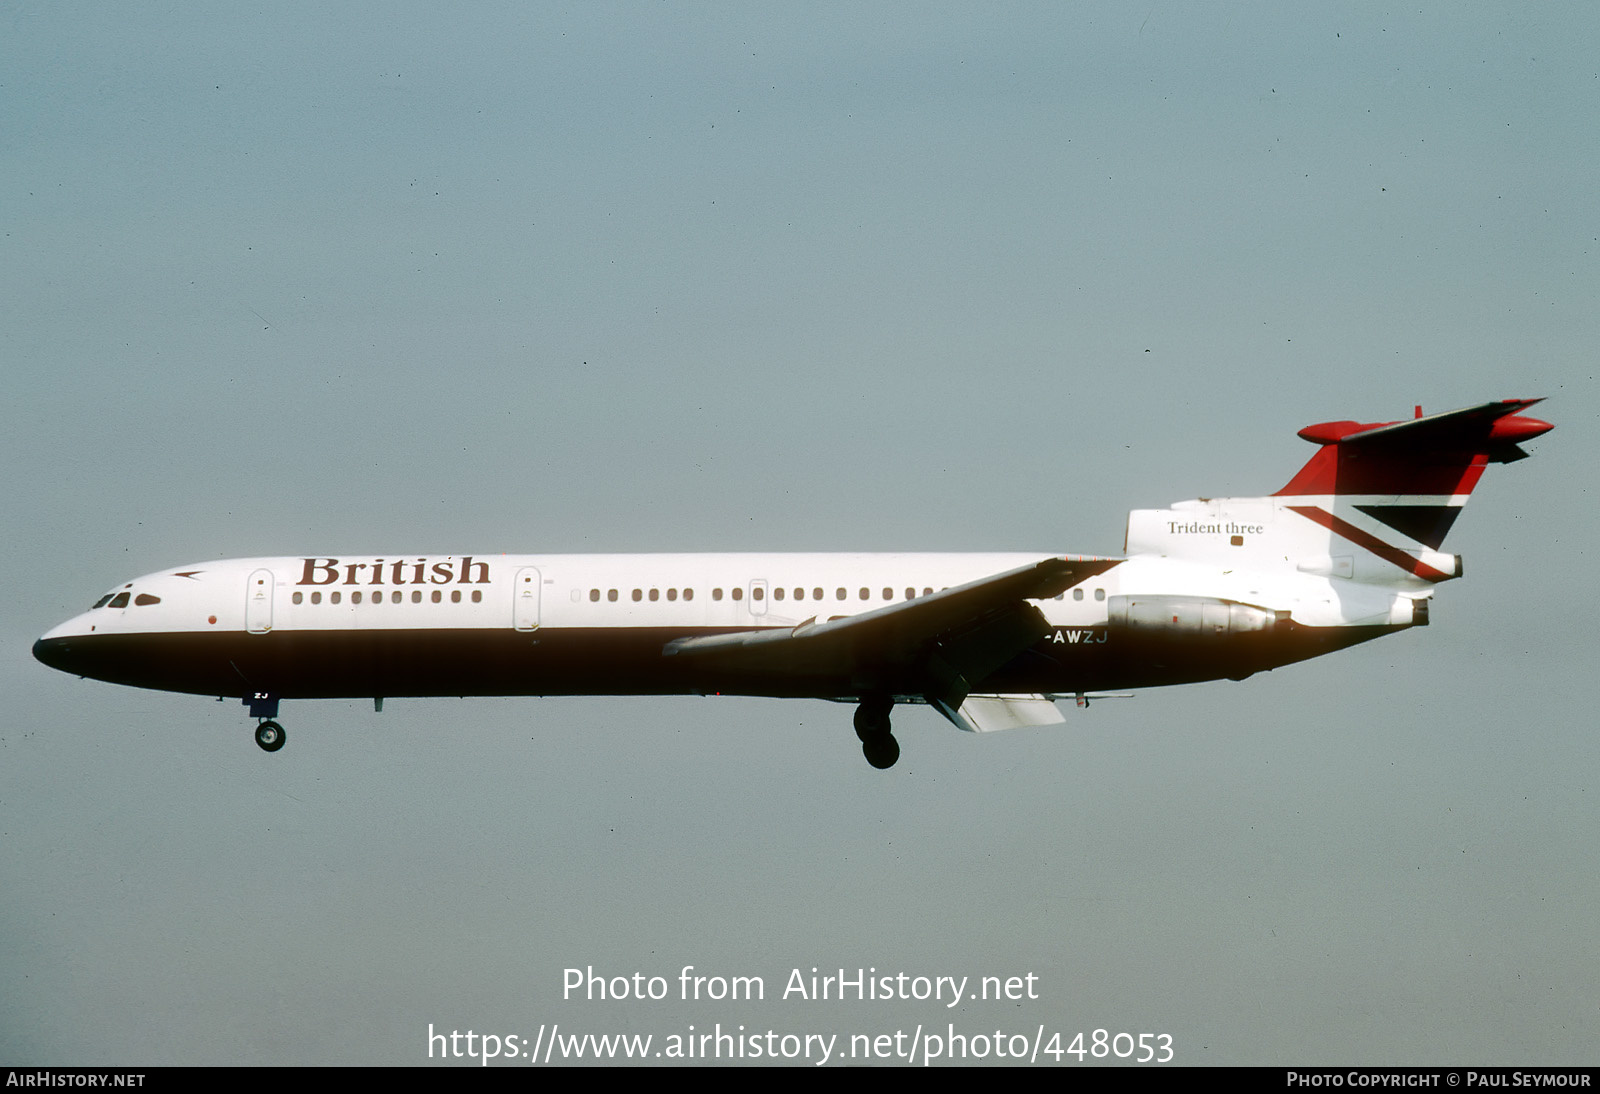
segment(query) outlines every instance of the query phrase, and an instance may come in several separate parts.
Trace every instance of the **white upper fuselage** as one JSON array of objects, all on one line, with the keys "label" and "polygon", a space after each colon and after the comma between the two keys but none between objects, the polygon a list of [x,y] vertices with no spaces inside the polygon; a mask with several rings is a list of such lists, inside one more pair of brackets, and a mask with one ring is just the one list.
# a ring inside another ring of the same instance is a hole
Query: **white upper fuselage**
[{"label": "white upper fuselage", "polygon": [[[793,626],[875,610],[1038,561],[1043,553],[917,553],[430,555],[352,555],[218,560],[156,572],[119,586],[101,599],[113,601],[68,620],[45,635],[46,639],[91,634],[324,631],[384,629],[734,629]],[[1409,622],[1408,600],[1335,578],[1287,570],[1232,567],[1148,556],[1129,559],[1083,585],[1037,605],[1051,625],[1082,628],[1106,623],[1106,598],[1124,593],[1217,597],[1284,611],[1308,626],[1333,626],[1354,622]],[[113,606],[125,591],[125,607]]]},{"label": "white upper fuselage", "polygon": [[[45,638],[96,633],[477,628],[739,628],[793,626],[808,619],[855,615],[1049,557],[1041,554],[829,554],[355,555],[232,559],[179,567],[146,575],[113,589],[106,597],[129,593],[125,607],[99,606],[54,628]],[[1088,625],[1105,620],[1104,596],[1066,597],[1043,606],[1053,623]],[[270,604],[252,607],[251,574],[270,574]]]}]

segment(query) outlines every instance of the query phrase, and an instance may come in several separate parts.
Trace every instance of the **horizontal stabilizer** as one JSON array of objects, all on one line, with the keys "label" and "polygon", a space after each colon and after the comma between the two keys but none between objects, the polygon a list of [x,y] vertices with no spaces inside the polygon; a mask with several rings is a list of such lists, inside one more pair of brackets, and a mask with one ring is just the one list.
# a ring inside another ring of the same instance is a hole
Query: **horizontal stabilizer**
[{"label": "horizontal stabilizer", "polygon": [[1363,424],[1351,422],[1332,422],[1306,427],[1298,435],[1315,443],[1360,446],[1402,444],[1417,448],[1447,449],[1507,443],[1514,444],[1543,434],[1554,427],[1540,420],[1513,416],[1543,399],[1519,399],[1492,402],[1469,408],[1389,423]]},{"label": "horizontal stabilizer", "polygon": [[1527,455],[1517,445],[1550,431],[1551,424],[1519,414],[1542,399],[1510,399],[1424,417],[1385,423],[1327,422],[1306,427],[1297,435],[1323,446],[1276,496],[1326,496],[1349,495],[1464,498],[1472,493],[1487,463],[1516,461]]}]

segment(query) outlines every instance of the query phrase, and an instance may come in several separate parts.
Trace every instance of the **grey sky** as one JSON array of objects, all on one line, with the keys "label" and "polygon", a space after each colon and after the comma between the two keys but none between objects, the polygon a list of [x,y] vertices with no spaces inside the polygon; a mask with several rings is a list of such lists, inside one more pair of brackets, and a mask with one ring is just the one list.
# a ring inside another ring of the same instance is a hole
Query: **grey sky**
[{"label": "grey sky", "polygon": [[[874,1034],[954,1022],[958,1030],[1170,1032],[1182,1063],[1592,1063],[1599,1033],[1593,672],[1596,217],[1597,17],[1592,5],[1157,5],[461,6],[12,6],[0,16],[0,311],[11,576],[0,743],[0,1064],[426,1063],[426,1027],[531,1035],[544,1022],[578,1033],[726,1028]],[[290,747],[265,757],[238,706],[77,681],[32,662],[30,642],[114,583],[171,565],[239,555],[394,551],[977,549],[1116,552],[1127,508],[1276,490],[1309,455],[1300,426],[1541,394],[1556,429],[1525,463],[1491,470],[1451,540],[1468,577],[1441,589],[1430,628],[1257,678],[1104,701],[1057,728],[969,738],[925,710],[900,713],[901,766],[881,774],[863,764],[844,706],[753,700],[592,699],[285,704]],[[1040,1000],[1019,1004],[806,1004],[776,999],[791,967],[1040,977]],[[687,966],[767,979],[764,1004],[562,1002],[565,967],[669,976]]]}]

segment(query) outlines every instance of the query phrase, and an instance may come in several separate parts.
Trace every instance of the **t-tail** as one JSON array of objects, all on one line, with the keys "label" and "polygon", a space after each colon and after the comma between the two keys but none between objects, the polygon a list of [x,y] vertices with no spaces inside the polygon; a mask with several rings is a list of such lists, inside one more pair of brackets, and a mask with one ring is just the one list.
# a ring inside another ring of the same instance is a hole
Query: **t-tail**
[{"label": "t-tail", "polygon": [[1134,511],[1129,517],[1127,553],[1226,568],[1222,572],[1323,578],[1332,580],[1333,600],[1344,602],[1337,622],[1353,623],[1357,601],[1379,596],[1395,606],[1389,621],[1426,623],[1426,601],[1436,584],[1462,575],[1462,559],[1440,548],[1488,464],[1518,461],[1527,455],[1519,445],[1552,429],[1551,424],[1520,414],[1540,399],[1508,399],[1445,413],[1389,422],[1336,421],[1307,426],[1298,436],[1321,446],[1286,486],[1267,497],[1183,501],[1166,510]]}]

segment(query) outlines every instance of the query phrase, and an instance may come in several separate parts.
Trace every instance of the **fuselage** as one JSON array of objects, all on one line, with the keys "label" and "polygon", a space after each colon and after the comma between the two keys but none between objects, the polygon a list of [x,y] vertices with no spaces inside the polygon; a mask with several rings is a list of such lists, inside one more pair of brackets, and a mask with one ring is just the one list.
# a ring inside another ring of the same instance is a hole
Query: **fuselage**
[{"label": "fuselage", "polygon": [[1462,560],[1441,545],[1487,465],[1523,459],[1521,445],[1552,428],[1518,413],[1538,401],[1518,398],[1394,422],[1327,421],[1300,430],[1319,449],[1283,489],[1266,496],[1197,499],[1130,513],[1121,558],[1048,553],[345,555],[224,560],[153,573],[120,586],[34,644],[36,658],[62,671],[140,687],[245,699],[263,751],[284,747],[277,705],[288,699],[408,696],[714,694],[821,698],[855,703],[854,730],[871,765],[886,769],[900,756],[889,714],[898,703],[925,703],[958,728],[979,733],[1060,722],[1056,698],[1102,691],[1244,677],[1428,622],[1435,586],[1463,575]]},{"label": "fuselage", "polygon": [[[850,699],[869,692],[914,697],[920,682],[894,679],[893,668],[873,669],[869,650],[855,669],[776,672],[663,653],[674,640],[756,630],[787,630],[902,604],[1040,560],[1042,553],[471,555],[351,555],[223,560],[153,573],[115,588],[89,610],[45,634],[34,647],[39,660],[63,670],[120,684],[217,696],[297,698],[581,694],[737,694]],[[1049,629],[1035,643],[971,686],[974,692],[1063,694],[1241,676],[1361,641],[1415,622],[1406,610],[1355,628],[1316,625],[1347,594],[1327,578],[1254,574],[1164,559],[1138,557],[1110,562],[1103,573],[1036,604]],[[1206,603],[1247,605],[1271,618],[1248,627],[1203,618]],[[1165,597],[1182,609],[1171,622],[1127,612],[1129,602],[1166,611]]]}]

